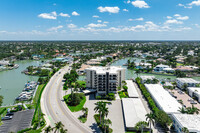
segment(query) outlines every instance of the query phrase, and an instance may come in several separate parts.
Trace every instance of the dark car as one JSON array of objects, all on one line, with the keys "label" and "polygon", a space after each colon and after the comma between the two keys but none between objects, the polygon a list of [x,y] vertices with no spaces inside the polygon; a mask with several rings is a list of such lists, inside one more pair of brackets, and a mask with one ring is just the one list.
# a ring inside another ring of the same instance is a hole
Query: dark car
[{"label": "dark car", "polygon": [[10,112],[5,115],[7,116],[13,116],[15,114],[12,112]]},{"label": "dark car", "polygon": [[6,117],[2,117],[1,120],[8,120],[12,119],[12,116],[4,116]]}]

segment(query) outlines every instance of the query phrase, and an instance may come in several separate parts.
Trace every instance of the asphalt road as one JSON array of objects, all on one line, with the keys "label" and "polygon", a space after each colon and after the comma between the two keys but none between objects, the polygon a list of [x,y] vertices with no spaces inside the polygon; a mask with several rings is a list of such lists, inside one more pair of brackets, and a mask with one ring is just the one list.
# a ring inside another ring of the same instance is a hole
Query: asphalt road
[{"label": "asphalt road", "polygon": [[[54,127],[54,123],[61,121],[64,125],[64,126],[68,131],[68,133],[88,133],[92,132],[91,129],[90,129],[81,123],[73,115],[68,108],[63,100],[63,95],[64,97],[65,93],[63,90],[63,84],[62,79],[63,81],[63,75],[67,72],[68,72],[69,67],[67,66],[57,72],[54,75],[46,86],[42,95],[41,100],[41,106],[42,112],[46,115],[44,116],[47,123],[47,125],[49,125],[52,127]],[[59,73],[60,71],[60,75]]]}]

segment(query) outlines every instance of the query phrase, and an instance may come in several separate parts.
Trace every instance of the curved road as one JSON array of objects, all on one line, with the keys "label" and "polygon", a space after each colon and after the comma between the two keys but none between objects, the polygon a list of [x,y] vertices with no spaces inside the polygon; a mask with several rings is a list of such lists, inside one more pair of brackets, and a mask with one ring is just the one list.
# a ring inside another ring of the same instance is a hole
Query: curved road
[{"label": "curved road", "polygon": [[50,80],[46,86],[42,94],[41,101],[41,108],[42,112],[46,115],[44,117],[47,123],[47,125],[49,125],[52,127],[54,127],[54,123],[61,121],[64,125],[64,126],[68,131],[70,133],[88,133],[92,132],[91,129],[90,129],[81,123],[76,119],[68,108],[63,100],[63,95],[64,97],[65,93],[63,90],[63,84],[62,79],[63,81],[63,76],[67,71],[68,73],[69,66],[67,66],[63,68],[56,73],[54,75]]}]

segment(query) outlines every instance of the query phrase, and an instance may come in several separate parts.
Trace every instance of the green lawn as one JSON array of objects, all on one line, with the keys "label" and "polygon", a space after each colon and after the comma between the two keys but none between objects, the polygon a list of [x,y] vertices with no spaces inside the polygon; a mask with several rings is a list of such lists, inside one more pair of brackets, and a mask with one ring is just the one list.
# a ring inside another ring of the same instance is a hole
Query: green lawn
[{"label": "green lawn", "polygon": [[42,85],[39,85],[36,93],[34,98],[33,99],[33,104],[36,105],[38,101],[41,91],[45,84],[40,84]]},{"label": "green lawn", "polygon": [[87,82],[78,80],[77,82],[82,86],[85,88],[86,88],[86,83]]},{"label": "green lawn", "polygon": [[176,63],[177,66],[182,66],[184,65],[180,63]]},{"label": "green lawn", "polygon": [[128,98],[128,93],[124,91],[119,91],[118,93],[120,97],[120,99],[124,98]]},{"label": "green lawn", "polygon": [[[79,104],[76,106],[71,106],[67,105],[71,112],[76,112],[80,111],[83,107],[86,101],[86,97],[84,96],[85,97],[81,100],[80,104]],[[69,94],[65,96],[64,95],[64,99],[66,99],[72,94]]]}]

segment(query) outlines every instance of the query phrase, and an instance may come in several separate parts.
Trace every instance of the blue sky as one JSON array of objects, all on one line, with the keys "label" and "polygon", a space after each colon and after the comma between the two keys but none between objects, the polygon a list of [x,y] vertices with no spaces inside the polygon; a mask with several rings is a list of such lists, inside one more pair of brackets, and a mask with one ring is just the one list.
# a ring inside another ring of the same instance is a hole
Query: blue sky
[{"label": "blue sky", "polygon": [[0,40],[200,40],[200,0],[47,0],[0,0]]}]

